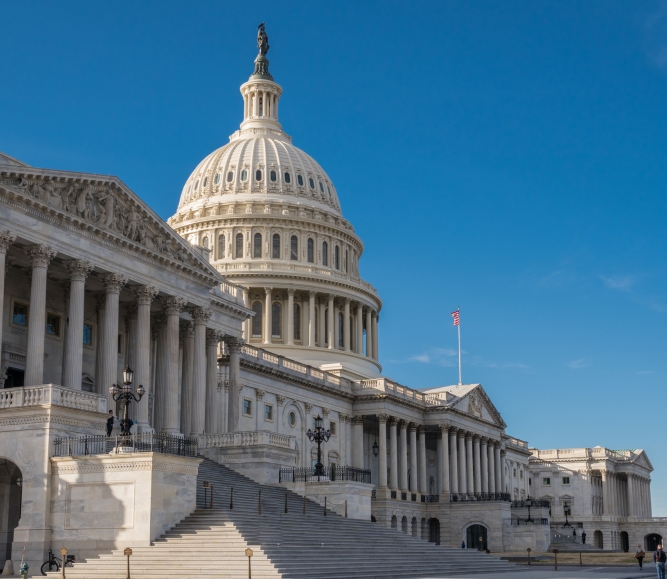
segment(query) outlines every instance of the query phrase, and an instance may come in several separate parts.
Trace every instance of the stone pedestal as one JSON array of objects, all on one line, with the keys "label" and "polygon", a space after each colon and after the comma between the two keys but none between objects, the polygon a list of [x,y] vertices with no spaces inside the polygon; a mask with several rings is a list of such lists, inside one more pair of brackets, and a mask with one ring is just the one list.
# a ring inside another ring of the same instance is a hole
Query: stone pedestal
[{"label": "stone pedestal", "polygon": [[371,517],[371,497],[374,486],[370,484],[347,481],[338,481],[321,480],[321,481],[289,483],[280,485],[281,488],[286,488],[298,494],[316,502],[324,506],[326,496],[327,509],[344,517],[345,511],[345,504],[347,500],[347,517],[351,519],[359,519],[369,521]]}]

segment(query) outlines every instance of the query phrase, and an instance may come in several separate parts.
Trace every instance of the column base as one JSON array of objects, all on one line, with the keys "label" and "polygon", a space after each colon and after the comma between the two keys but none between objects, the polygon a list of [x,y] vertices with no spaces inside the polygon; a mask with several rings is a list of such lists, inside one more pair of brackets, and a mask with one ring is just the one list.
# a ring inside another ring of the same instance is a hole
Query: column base
[{"label": "column base", "polygon": [[376,500],[387,500],[391,499],[391,494],[392,490],[387,487],[380,487],[376,489]]}]

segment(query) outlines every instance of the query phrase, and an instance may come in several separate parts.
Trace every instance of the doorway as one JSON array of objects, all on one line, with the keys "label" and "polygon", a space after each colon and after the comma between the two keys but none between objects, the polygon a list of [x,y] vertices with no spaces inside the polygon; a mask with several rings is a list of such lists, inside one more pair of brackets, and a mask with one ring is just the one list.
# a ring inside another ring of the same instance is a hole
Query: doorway
[{"label": "doorway", "polygon": [[0,566],[4,566],[5,561],[11,557],[12,544],[14,540],[14,530],[18,526],[21,514],[22,486],[23,481],[21,472],[17,465],[9,460],[0,458]]},{"label": "doorway", "polygon": [[466,539],[466,546],[470,549],[485,550],[488,548],[487,543],[487,529],[483,525],[475,524],[467,528]]},{"label": "doorway", "polygon": [[627,553],[629,550],[629,537],[627,532],[623,530],[620,534],[620,544],[622,551]]},{"label": "doorway", "polygon": [[657,548],[657,546],[662,544],[662,536],[656,533],[652,533],[645,536],[645,547],[646,551],[655,551]]}]

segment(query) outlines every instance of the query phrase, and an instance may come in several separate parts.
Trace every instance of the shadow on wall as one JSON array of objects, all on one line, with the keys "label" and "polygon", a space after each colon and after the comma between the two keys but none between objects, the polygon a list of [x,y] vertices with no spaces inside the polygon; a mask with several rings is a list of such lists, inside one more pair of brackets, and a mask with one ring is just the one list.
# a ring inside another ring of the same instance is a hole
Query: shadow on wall
[{"label": "shadow on wall", "polygon": [[6,560],[11,558],[11,551],[14,538],[14,530],[18,526],[21,514],[22,484],[22,473],[16,464],[7,459],[0,458],[0,568],[4,567]]}]

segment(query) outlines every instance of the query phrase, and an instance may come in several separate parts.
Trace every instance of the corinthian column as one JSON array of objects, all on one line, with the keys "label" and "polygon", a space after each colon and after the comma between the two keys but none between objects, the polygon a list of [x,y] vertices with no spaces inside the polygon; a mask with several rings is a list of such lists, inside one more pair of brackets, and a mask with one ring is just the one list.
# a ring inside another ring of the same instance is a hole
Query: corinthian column
[{"label": "corinthian column", "polygon": [[151,388],[150,371],[151,336],[150,321],[150,312],[151,304],[158,292],[156,288],[144,285],[134,289],[137,307],[137,313],[135,347],[136,365],[134,369],[135,383],[144,387],[146,393],[137,405],[137,432],[151,431],[149,420],[149,396]]},{"label": "corinthian column", "polygon": [[458,433],[458,429],[454,427],[449,428],[450,458],[450,470],[451,492],[455,494],[459,493],[458,461],[458,449],[457,445]]},{"label": "corinthian column", "polygon": [[379,453],[378,457],[379,483],[379,488],[387,488],[387,460],[386,437],[386,424],[389,416],[385,414],[381,414],[377,416],[379,427]]},{"label": "corinthian column", "polygon": [[316,344],[315,321],[315,303],[316,291],[309,291],[309,306],[308,329],[308,346],[313,348]]},{"label": "corinthian column", "polygon": [[356,353],[363,356],[363,307],[361,303],[357,303],[356,314]]},{"label": "corinthian column", "polygon": [[328,349],[334,349],[334,295],[329,293],[328,298],[327,323],[328,327],[327,338],[328,343],[327,345]]},{"label": "corinthian column", "polygon": [[44,348],[46,317],[46,300],[47,268],[49,263],[55,256],[57,252],[46,245],[41,244],[29,247],[28,251],[32,264],[32,270],[30,304],[28,323],[28,336],[25,377],[25,385],[30,386],[43,384]]},{"label": "corinthian column", "polygon": [[473,456],[473,446],[472,442],[473,436],[471,432],[466,435],[466,471],[467,475],[466,478],[467,492],[472,495],[474,492],[473,467],[474,469]]},{"label": "corinthian column", "polygon": [[[16,235],[8,231],[0,232],[0,312],[4,312],[4,292],[5,280],[6,258],[6,254],[9,247],[16,240]],[[0,323],[0,354],[1,352],[3,323]]]},{"label": "corinthian column", "polygon": [[399,482],[401,492],[408,492],[408,477],[407,475],[408,471],[407,448],[407,424],[403,419],[399,423],[400,436],[399,441]]},{"label": "corinthian column", "polygon": [[459,466],[459,488],[461,493],[466,494],[470,491],[467,486],[467,472],[466,449],[465,438],[466,434],[464,431],[460,430],[458,434],[458,444]]},{"label": "corinthian column", "polygon": [[192,432],[191,426],[192,408],[192,391],[193,377],[194,331],[193,322],[186,322],[182,327],[183,349],[183,355],[181,389],[181,432],[187,436]]},{"label": "corinthian column", "polygon": [[397,428],[397,422],[395,418],[391,417],[389,419],[390,441],[390,479],[389,483],[392,490],[398,491],[399,489],[398,451]]},{"label": "corinthian column", "polygon": [[229,372],[229,386],[228,405],[227,409],[228,413],[228,432],[234,432],[238,431],[239,414],[240,372],[240,353],[243,345],[243,341],[237,338],[226,338],[225,341],[230,353]]},{"label": "corinthian column", "polygon": [[426,450],[425,446],[426,432],[426,427],[422,425],[418,428],[419,434],[419,445],[418,443],[419,451],[419,472],[418,489],[421,494],[427,494],[429,491],[426,476]]},{"label": "corinthian column", "polygon": [[378,320],[379,316],[377,312],[373,311],[372,314],[372,332],[373,340],[372,357],[376,360],[378,360]]},{"label": "corinthian column", "polygon": [[489,440],[488,447],[488,481],[489,493],[493,494],[497,492],[496,488],[495,475],[495,444],[493,440]]},{"label": "corinthian column", "polygon": [[352,420],[353,426],[353,451],[354,467],[360,469],[364,468],[363,436],[363,415],[359,416],[354,416]]},{"label": "corinthian column", "polygon": [[440,449],[442,454],[439,457],[440,466],[441,486],[440,493],[446,493],[445,500],[448,501],[448,496],[450,492],[450,487],[449,448],[449,438],[448,433],[450,425],[444,424],[438,426],[442,437]]},{"label": "corinthian column", "polygon": [[265,287],[265,309],[266,313],[265,318],[264,336],[263,343],[266,344],[271,344],[272,328],[272,287]]},{"label": "corinthian column", "polygon": [[481,441],[481,450],[480,448],[481,456],[481,492],[485,494],[489,492],[488,477],[488,449],[487,445],[488,441],[488,438],[482,436]]},{"label": "corinthian column", "polygon": [[103,333],[104,350],[102,354],[101,367],[102,380],[100,385],[102,394],[107,393],[112,384],[117,383],[118,365],[118,332],[119,310],[119,295],[122,288],[127,282],[127,278],[121,274],[115,273],[107,273],[102,278],[105,288],[106,298],[105,315]]},{"label": "corinthian column", "polygon": [[482,492],[481,487],[481,476],[480,478],[481,470],[480,443],[480,435],[473,435],[473,447],[474,475],[474,492],[478,494]]},{"label": "corinthian column", "polygon": [[221,338],[219,332],[207,327],[206,334],[207,359],[206,380],[206,401],[205,424],[205,431],[208,433],[216,433],[218,425],[219,404],[217,389],[217,345]]},{"label": "corinthian column", "polygon": [[343,339],[343,343],[344,351],[349,352],[350,350],[350,335],[351,331],[350,326],[350,299],[345,297],[344,304],[344,311],[343,330],[344,334]]},{"label": "corinthian column", "polygon": [[164,301],[164,312],[166,316],[166,341],[167,351],[164,381],[163,413],[162,432],[169,434],[179,434],[180,410],[178,404],[178,378],[180,313],[188,302],[184,299],[179,297],[171,296]]},{"label": "corinthian column", "polygon": [[410,447],[410,477],[409,486],[411,492],[416,493],[418,485],[417,482],[418,466],[417,455],[418,457],[417,444],[417,424],[411,423],[409,427]]},{"label": "corinthian column", "polygon": [[294,345],[294,335],[295,331],[294,322],[294,298],[295,290],[291,288],[287,290],[288,292],[287,322],[287,345]]},{"label": "corinthian column", "polygon": [[[206,383],[206,325],[212,313],[207,308],[197,307],[192,310],[191,314],[194,322],[194,350],[192,415],[191,422],[192,434],[202,434],[205,430]],[[230,405],[234,402],[230,394]]]},{"label": "corinthian column", "polygon": [[502,485],[503,471],[503,465],[501,459],[501,455],[500,444],[496,442],[494,450],[495,482],[495,492],[500,493],[505,492]]},{"label": "corinthian column", "polygon": [[71,260],[66,264],[70,277],[70,295],[67,327],[66,328],[66,341],[63,386],[72,389],[80,390],[82,381],[83,334],[84,314],[84,303],[85,281],[87,277],[93,269],[93,265],[83,260]]}]

